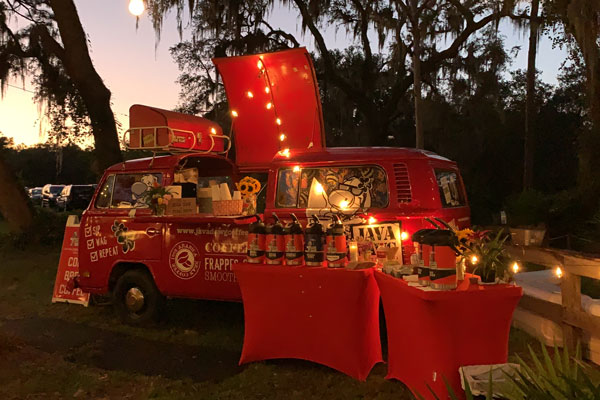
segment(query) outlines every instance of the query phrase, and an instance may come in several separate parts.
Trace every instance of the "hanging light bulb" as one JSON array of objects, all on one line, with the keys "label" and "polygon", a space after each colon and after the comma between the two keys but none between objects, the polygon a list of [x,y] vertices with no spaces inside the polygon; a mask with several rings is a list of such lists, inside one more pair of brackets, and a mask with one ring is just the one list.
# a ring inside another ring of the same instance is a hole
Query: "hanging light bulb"
[{"label": "hanging light bulb", "polygon": [[408,232],[404,231],[402,231],[400,237],[402,241],[403,241],[407,240],[409,236]]},{"label": "hanging light bulb", "polygon": [[268,94],[269,92],[270,94],[270,89],[267,85],[264,90],[266,91],[264,92]]},{"label": "hanging light bulb", "polygon": [[293,167],[293,172],[300,172],[300,167],[297,165]]},{"label": "hanging light bulb", "polygon": [[283,124],[282,123],[281,119],[279,118],[276,119],[276,124],[279,125]]},{"label": "hanging light bulb", "polygon": [[272,103],[268,102],[270,103],[267,103],[266,107],[267,109],[271,109],[272,107]]},{"label": "hanging light bulb", "polygon": [[478,257],[475,255],[473,255],[470,260],[473,265],[477,264],[478,260]]},{"label": "hanging light bulb", "polygon": [[213,126],[210,130],[211,134],[215,135],[217,133],[215,128]]},{"label": "hanging light bulb", "polygon": [[253,98],[253,93],[251,91],[247,91],[247,93],[246,93],[248,98]]},{"label": "hanging light bulb", "polygon": [[263,67],[263,63],[261,59],[260,58],[257,62],[257,66],[259,70],[262,70],[264,66]]},{"label": "hanging light bulb", "polygon": [[279,138],[282,143],[286,138],[286,135],[282,133],[283,134],[280,134]]},{"label": "hanging light bulb", "polygon": [[145,6],[143,0],[130,0],[128,7],[130,13],[135,16],[138,17],[145,11]]},{"label": "hanging light bulb", "polygon": [[372,216],[371,215],[368,219],[368,224],[371,225],[375,224],[377,222],[376,218],[375,218]]},{"label": "hanging light bulb", "polygon": [[234,117],[234,118],[238,117],[239,113],[238,115],[237,111],[233,110],[231,112],[232,117]]}]

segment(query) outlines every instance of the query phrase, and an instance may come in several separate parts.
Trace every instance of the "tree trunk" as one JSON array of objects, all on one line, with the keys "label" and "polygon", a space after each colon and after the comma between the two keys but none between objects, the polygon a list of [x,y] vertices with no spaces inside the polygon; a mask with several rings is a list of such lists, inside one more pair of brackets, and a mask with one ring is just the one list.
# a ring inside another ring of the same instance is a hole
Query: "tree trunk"
[{"label": "tree trunk", "polygon": [[0,212],[9,225],[11,233],[21,233],[27,230],[31,226],[33,219],[33,213],[22,187],[18,182],[13,172],[4,160],[0,152]]},{"label": "tree trunk", "polygon": [[418,20],[419,16],[417,11],[418,5],[418,0],[411,0],[411,9],[412,17],[411,30],[413,37],[413,54],[412,58],[413,70],[413,83],[415,128],[416,132],[416,142],[415,147],[419,149],[424,149],[424,136],[423,132],[420,106],[421,106],[422,87],[421,80],[421,41],[420,28]]},{"label": "tree trunk", "polygon": [[535,147],[535,123],[537,111],[535,100],[536,59],[538,39],[538,22],[539,0],[532,0],[530,26],[529,44],[528,53],[526,101],[525,114],[525,129],[524,152],[523,187],[523,191],[531,189],[533,182],[533,170]]},{"label": "tree trunk", "polygon": [[53,11],[59,30],[64,49],[59,49],[56,54],[61,60],[67,73],[76,86],[86,106],[91,120],[95,146],[96,167],[100,173],[107,167],[121,161],[122,157],[120,150],[115,120],[110,103],[111,93],[95,69],[89,54],[87,43],[87,38],[82,26],[73,0],[48,0]]}]

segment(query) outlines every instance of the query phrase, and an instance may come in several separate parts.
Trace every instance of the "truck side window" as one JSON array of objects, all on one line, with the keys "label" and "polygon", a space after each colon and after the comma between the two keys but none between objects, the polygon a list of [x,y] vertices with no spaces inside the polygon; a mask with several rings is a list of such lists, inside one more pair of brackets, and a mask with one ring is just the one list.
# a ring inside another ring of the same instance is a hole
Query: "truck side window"
[{"label": "truck side window", "polygon": [[386,173],[380,166],[349,166],[347,167],[330,167],[295,169],[281,169],[278,176],[276,206],[282,208],[295,208],[328,209],[340,211],[387,207],[389,192]]},{"label": "truck side window", "polygon": [[111,204],[111,208],[147,208],[144,197],[146,191],[150,189],[155,184],[162,184],[162,174],[120,174],[116,176]]},{"label": "truck side window", "polygon": [[435,169],[436,179],[438,184],[441,202],[444,208],[464,206],[466,202],[462,187],[458,176],[455,171],[441,170]]},{"label": "truck side window", "polygon": [[110,175],[106,180],[101,189],[96,199],[95,206],[97,208],[107,208],[110,206],[113,189],[115,175]]}]

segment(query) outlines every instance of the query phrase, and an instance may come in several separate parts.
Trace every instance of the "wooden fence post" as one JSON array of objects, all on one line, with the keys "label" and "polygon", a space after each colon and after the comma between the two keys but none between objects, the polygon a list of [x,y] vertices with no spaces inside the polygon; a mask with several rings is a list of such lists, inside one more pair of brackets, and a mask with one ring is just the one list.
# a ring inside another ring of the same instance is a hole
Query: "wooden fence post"
[{"label": "wooden fence post", "polygon": [[[560,286],[561,286],[561,290],[563,314],[563,324],[562,322],[564,344],[573,354],[578,343],[581,343],[582,335],[582,331],[579,327],[574,326],[569,323],[573,319],[569,316],[575,316],[582,312],[581,297],[581,277],[573,274],[567,271],[563,264],[561,267],[563,274]],[[569,322],[565,321],[567,318]]]}]

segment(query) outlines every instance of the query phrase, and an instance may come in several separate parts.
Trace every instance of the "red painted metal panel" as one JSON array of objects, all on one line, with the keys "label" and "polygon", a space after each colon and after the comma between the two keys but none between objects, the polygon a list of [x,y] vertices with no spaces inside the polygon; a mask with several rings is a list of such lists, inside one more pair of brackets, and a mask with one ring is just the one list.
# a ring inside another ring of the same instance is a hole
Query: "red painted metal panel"
[{"label": "red painted metal panel", "polygon": [[[236,151],[236,164],[241,167],[268,165],[278,151],[286,148],[295,149],[305,149],[311,146],[316,149],[325,147],[322,110],[313,64],[305,47],[278,52],[244,56],[212,59],[223,79],[231,111],[238,114],[233,120],[233,128]],[[285,140],[280,140],[281,134],[285,135]]]}]

